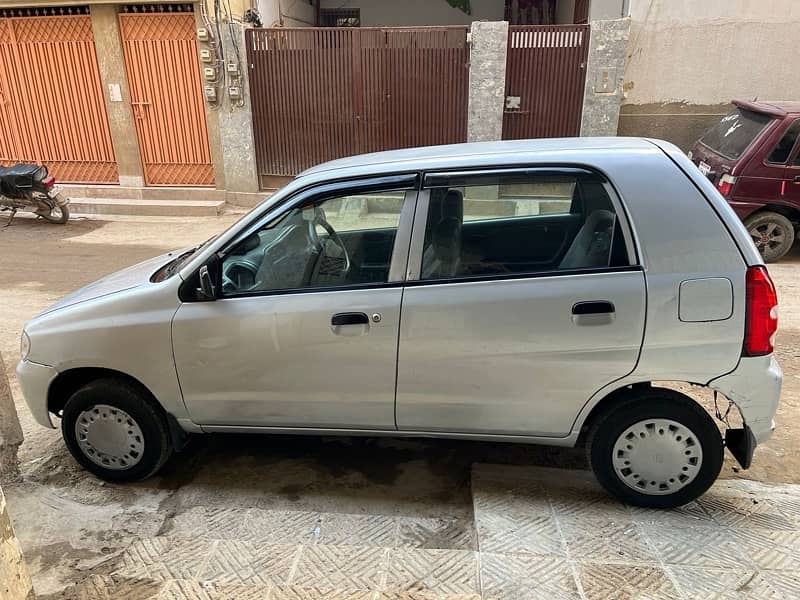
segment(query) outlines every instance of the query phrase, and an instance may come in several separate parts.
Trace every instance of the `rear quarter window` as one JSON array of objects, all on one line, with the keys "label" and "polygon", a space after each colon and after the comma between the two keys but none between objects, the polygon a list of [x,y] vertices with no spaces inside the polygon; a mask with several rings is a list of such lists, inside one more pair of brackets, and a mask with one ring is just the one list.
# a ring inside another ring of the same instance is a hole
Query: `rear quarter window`
[{"label": "rear quarter window", "polygon": [[722,156],[734,160],[739,158],[750,145],[761,133],[773,118],[770,116],[738,108],[723,118],[718,124],[704,134],[700,142]]}]

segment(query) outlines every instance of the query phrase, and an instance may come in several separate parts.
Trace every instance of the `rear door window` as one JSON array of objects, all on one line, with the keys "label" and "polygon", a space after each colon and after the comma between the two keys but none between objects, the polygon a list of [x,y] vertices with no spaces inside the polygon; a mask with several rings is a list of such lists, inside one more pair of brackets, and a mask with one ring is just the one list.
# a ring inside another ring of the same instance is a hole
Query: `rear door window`
[{"label": "rear door window", "polygon": [[701,139],[701,143],[722,156],[733,160],[738,159],[750,145],[761,133],[772,119],[770,116],[738,108],[725,117],[713,128],[708,131]]},{"label": "rear door window", "polygon": [[771,163],[780,164],[785,164],[791,154],[800,133],[800,119],[796,119],[787,130],[768,156],[767,161]]}]

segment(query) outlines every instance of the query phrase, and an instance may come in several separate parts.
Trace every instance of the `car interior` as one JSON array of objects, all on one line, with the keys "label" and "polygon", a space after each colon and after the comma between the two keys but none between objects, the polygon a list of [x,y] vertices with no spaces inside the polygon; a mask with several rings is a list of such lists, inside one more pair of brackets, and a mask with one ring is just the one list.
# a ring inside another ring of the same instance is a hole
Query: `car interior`
[{"label": "car interior", "polygon": [[[573,187],[568,211],[540,214],[465,219],[465,188],[445,187],[431,189],[420,278],[429,280],[622,266],[629,264],[625,242],[609,196],[601,182],[577,181]],[[280,222],[249,236],[225,259],[223,267],[223,293],[230,295],[245,292],[326,287],[386,282],[397,228],[392,227],[337,231],[329,221],[322,207],[292,209]]]}]

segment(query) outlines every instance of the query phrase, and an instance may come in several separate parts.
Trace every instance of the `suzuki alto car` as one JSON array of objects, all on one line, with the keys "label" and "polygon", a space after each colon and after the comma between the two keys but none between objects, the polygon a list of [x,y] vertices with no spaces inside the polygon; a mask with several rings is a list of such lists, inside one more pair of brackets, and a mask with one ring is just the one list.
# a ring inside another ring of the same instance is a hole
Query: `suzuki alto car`
[{"label": "suzuki alto car", "polygon": [[[137,480],[155,473],[189,433],[240,432],[443,437],[568,446],[585,445],[596,477],[610,493],[630,504],[668,508],[685,503],[706,491],[720,473],[725,445],[746,469],[756,446],[770,436],[783,377],[772,353],[778,313],[775,289],[749,234],[717,190],[676,147],[663,142],[619,137],[480,143],[402,150],[341,159],[307,170],[220,235],[195,248],[156,258],[108,277],[70,295],[25,325],[17,374],[29,406],[38,423],[51,428],[57,415],[67,447],[79,463],[101,478],[114,481]],[[742,427],[721,432],[713,418],[691,397],[656,384],[664,381],[696,384],[726,397],[741,412]]]}]

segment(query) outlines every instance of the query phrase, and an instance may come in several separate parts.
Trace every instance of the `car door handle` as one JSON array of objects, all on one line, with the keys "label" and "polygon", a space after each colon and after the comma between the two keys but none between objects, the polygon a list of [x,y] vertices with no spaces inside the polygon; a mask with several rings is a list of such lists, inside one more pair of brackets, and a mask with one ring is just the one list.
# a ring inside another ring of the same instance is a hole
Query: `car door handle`
[{"label": "car door handle", "polygon": [[331,326],[358,325],[364,325],[369,323],[369,319],[365,313],[357,312],[345,312],[343,313],[338,313],[333,315],[331,321]]},{"label": "car door handle", "polygon": [[586,301],[575,303],[572,308],[572,315],[578,315],[606,314],[615,312],[615,307],[613,303],[609,301]]},{"label": "car door handle", "polygon": [[798,175],[793,178],[794,183],[800,183],[800,175]]}]

